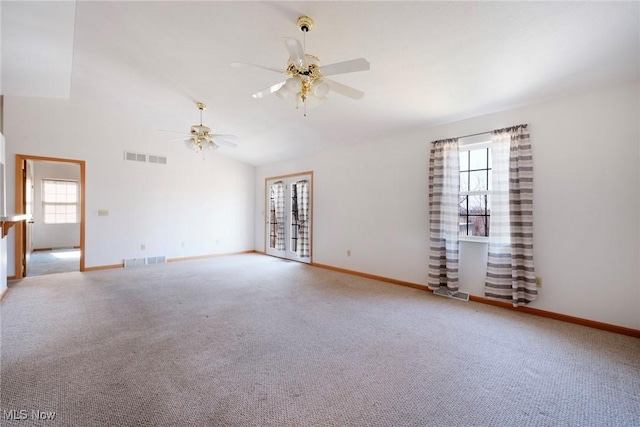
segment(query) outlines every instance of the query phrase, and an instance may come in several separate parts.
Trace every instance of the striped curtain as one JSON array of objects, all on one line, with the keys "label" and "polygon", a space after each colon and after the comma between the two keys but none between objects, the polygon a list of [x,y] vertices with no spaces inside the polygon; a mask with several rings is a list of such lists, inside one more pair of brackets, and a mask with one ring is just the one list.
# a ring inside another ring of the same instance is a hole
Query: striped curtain
[{"label": "striped curtain", "polygon": [[298,251],[298,233],[300,225],[299,223],[298,206],[298,188],[296,182],[291,185],[291,211],[290,234],[290,251],[297,253]]},{"label": "striped curtain", "polygon": [[277,250],[285,250],[285,225],[284,184],[282,181],[278,181],[270,185],[270,247]]},{"label": "striped curtain", "polygon": [[514,306],[525,305],[537,298],[537,291],[533,258],[533,166],[531,145],[526,124],[493,131],[491,149],[492,159],[492,179],[490,229],[485,297],[511,301]]},{"label": "striped curtain", "polygon": [[434,291],[442,286],[446,287],[448,292],[453,293],[458,291],[459,283],[458,261],[459,251],[459,155],[457,138],[438,141],[434,141],[431,145],[429,165],[429,205],[430,227],[430,244],[427,286]]},{"label": "striped curtain", "polygon": [[309,219],[309,182],[306,180],[301,180],[296,183],[297,203],[298,226],[297,253],[300,257],[310,257]]}]

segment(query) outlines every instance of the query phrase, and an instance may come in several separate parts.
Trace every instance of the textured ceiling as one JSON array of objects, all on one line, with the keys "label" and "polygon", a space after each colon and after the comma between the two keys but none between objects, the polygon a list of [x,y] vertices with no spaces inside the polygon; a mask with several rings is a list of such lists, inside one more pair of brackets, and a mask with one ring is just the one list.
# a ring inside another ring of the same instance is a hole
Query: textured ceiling
[{"label": "textured ceiling", "polygon": [[[217,132],[239,135],[239,148],[222,150],[229,156],[254,165],[290,158],[341,145],[371,141],[400,132],[516,107],[594,88],[638,80],[640,57],[639,26],[640,4],[633,2],[216,2],[209,1],[147,2],[4,2],[0,4],[2,15],[2,93],[7,95],[69,98],[100,110],[111,109],[127,113],[131,120],[153,129],[186,129],[198,121],[197,100],[207,104],[203,122]],[[275,96],[254,100],[250,95],[283,79],[272,71],[230,68],[230,62],[247,62],[283,69],[288,59],[283,37],[303,38],[295,23],[300,15],[312,16],[317,26],[306,36],[307,52],[318,56],[324,65],[364,56],[371,64],[371,71],[333,76],[334,80],[366,92],[359,102],[332,93],[328,102],[308,112],[307,117]],[[158,144],[166,143],[167,135],[157,131]]]}]

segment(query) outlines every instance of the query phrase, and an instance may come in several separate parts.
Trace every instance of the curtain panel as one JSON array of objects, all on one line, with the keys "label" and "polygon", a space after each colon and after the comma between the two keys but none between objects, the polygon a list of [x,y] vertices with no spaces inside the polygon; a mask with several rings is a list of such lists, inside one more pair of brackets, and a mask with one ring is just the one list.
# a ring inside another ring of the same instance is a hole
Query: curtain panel
[{"label": "curtain panel", "polygon": [[298,186],[296,182],[291,185],[291,220],[290,243],[290,251],[298,253],[298,237],[300,225],[299,221],[298,208]]},{"label": "curtain panel", "polygon": [[305,180],[296,182],[297,196],[296,202],[298,231],[297,250],[298,256],[303,257],[310,257],[309,219],[309,181]]},{"label": "curtain panel", "polygon": [[285,250],[285,215],[284,192],[284,184],[282,181],[278,181],[270,186],[270,247],[279,250]]},{"label": "curtain panel", "polygon": [[429,200],[430,244],[427,285],[430,289],[436,290],[443,286],[451,293],[458,292],[459,284],[459,272],[458,268],[459,250],[459,193],[460,183],[458,138],[431,142],[429,169]]},{"label": "curtain panel", "polygon": [[533,166],[531,145],[527,125],[519,125],[514,127],[493,131],[491,150],[493,159],[492,166],[492,180],[490,228],[485,296],[496,299],[511,301],[514,306],[525,305],[538,298],[533,259]]}]

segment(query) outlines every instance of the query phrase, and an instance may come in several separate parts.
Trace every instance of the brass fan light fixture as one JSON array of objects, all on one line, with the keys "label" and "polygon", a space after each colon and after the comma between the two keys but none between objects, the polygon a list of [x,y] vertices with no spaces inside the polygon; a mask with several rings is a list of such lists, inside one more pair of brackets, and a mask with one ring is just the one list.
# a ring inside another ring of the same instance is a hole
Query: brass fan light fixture
[{"label": "brass fan light fixture", "polygon": [[312,30],[315,24],[310,17],[302,16],[297,19],[298,28],[303,32],[303,43],[293,38],[285,38],[285,45],[290,55],[287,65],[284,70],[247,63],[233,62],[230,66],[239,67],[255,67],[284,74],[285,80],[252,95],[255,98],[262,98],[267,95],[274,93],[282,99],[294,98],[296,109],[302,105],[306,117],[306,109],[316,107],[327,100],[327,94],[332,91],[356,100],[361,99],[365,93],[358,90],[326,78],[328,76],[352,72],[370,70],[370,64],[366,59],[360,58],[338,63],[322,66],[317,56],[306,53],[306,33]]},{"label": "brass fan light fixture", "polygon": [[206,109],[206,105],[202,103],[197,103],[197,106],[200,112],[200,124],[191,126],[190,133],[192,136],[185,141],[186,146],[198,152],[201,151],[220,148],[213,142],[213,135],[210,128],[202,124],[202,112]]},{"label": "brass fan light fixture", "polygon": [[[198,102],[197,106],[200,112],[200,124],[192,125],[189,132],[163,131],[166,132],[181,133],[181,134],[190,136],[184,142],[187,147],[199,153],[208,150],[218,149],[220,145],[222,145],[233,148],[237,147],[237,143],[231,142],[237,140],[236,135],[222,134],[213,134],[208,126],[204,126],[202,123],[202,113],[207,108],[205,104]],[[170,139],[171,140],[180,140],[184,138],[184,136]]]}]

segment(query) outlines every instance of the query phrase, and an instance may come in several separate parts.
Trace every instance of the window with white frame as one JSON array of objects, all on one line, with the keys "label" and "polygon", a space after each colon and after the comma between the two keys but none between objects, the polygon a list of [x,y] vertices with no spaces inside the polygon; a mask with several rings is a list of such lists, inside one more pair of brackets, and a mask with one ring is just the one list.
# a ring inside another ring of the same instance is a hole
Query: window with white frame
[{"label": "window with white frame", "polygon": [[489,223],[491,207],[490,193],[491,189],[491,152],[490,143],[478,143],[459,147],[459,154],[460,182],[459,217],[460,237],[484,240],[489,236]]},{"label": "window with white frame", "polygon": [[45,224],[63,224],[78,223],[79,190],[77,181],[42,179],[42,186],[43,215]]}]

